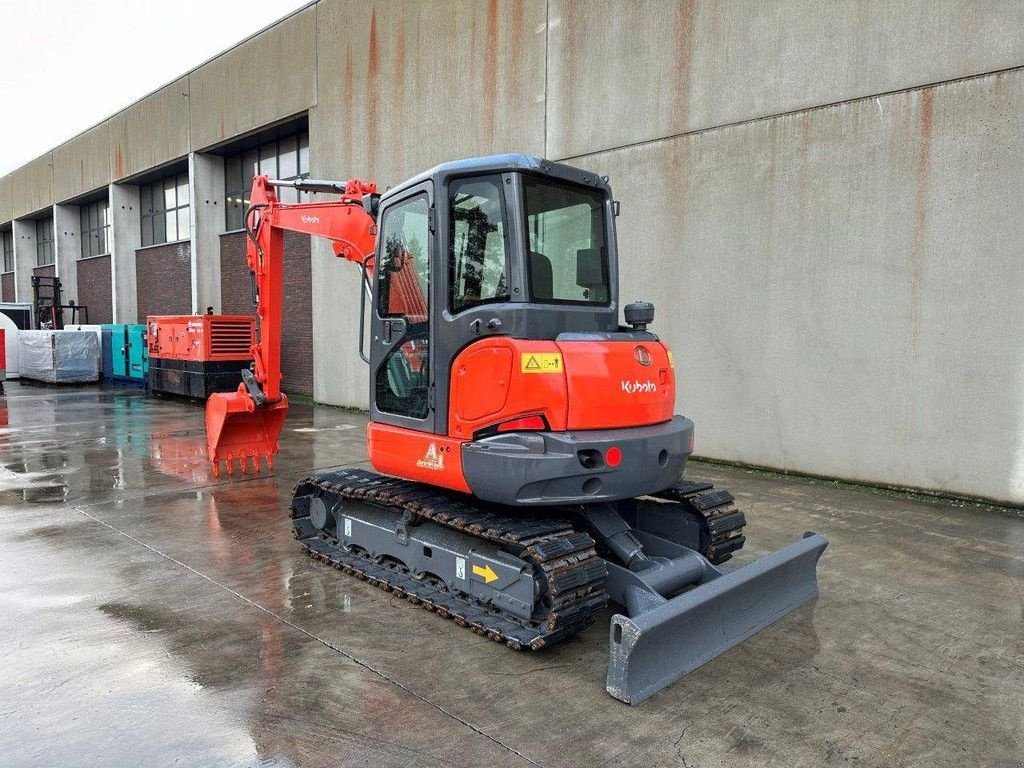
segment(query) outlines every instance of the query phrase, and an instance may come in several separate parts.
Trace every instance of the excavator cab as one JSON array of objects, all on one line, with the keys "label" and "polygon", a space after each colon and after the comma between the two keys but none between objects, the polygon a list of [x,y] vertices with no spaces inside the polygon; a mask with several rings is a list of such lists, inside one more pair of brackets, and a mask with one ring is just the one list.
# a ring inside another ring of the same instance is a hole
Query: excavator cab
[{"label": "excavator cab", "polygon": [[[210,460],[273,458],[288,402],[280,390],[280,339],[283,230],[327,236],[338,255],[362,267],[368,324],[369,401],[368,451],[374,472],[356,469],[314,474],[297,485],[292,504],[293,533],[311,556],[365,579],[513,648],[543,648],[584,630],[610,599],[624,608],[611,620],[607,690],[619,699],[635,704],[799,607],[817,594],[816,565],[828,542],[816,533],[736,570],[723,565],[743,546],[745,518],[728,492],[682,479],[693,445],[694,423],[675,411],[675,367],[670,349],[650,329],[655,307],[643,301],[620,306],[614,201],[607,179],[573,167],[517,154],[444,163],[377,196],[375,185],[358,182],[276,182],[256,177],[247,216],[248,262],[257,283],[259,338],[253,350],[255,363],[236,393],[211,397],[207,417]],[[338,201],[281,205],[272,189],[281,185],[342,194]]]}]

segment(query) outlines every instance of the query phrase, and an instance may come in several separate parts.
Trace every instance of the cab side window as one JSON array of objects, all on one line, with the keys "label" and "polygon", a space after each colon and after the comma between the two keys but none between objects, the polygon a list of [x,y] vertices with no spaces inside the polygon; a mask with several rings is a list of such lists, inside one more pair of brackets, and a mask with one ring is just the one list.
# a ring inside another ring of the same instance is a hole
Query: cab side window
[{"label": "cab side window", "polygon": [[450,295],[450,310],[455,313],[484,304],[510,300],[509,277],[505,222],[500,181],[500,176],[471,178],[453,181],[450,186],[449,199],[451,228],[448,255]]}]

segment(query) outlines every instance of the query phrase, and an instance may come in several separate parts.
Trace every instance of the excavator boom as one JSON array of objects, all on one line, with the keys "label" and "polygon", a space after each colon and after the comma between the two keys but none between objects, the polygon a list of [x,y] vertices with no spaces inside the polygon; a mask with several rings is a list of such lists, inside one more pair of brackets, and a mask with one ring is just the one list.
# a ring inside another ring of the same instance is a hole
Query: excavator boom
[{"label": "excavator boom", "polygon": [[[253,181],[249,208],[246,213],[247,261],[253,281],[257,320],[256,340],[252,347],[253,367],[242,372],[243,382],[234,393],[214,393],[207,402],[206,423],[208,453],[215,475],[219,475],[222,462],[230,475],[236,460],[244,473],[250,463],[257,472],[264,458],[271,469],[279,448],[278,440],[288,408],[287,398],[281,391],[281,338],[283,302],[284,231],[294,231],[323,237],[331,241],[336,255],[372,270],[368,260],[373,253],[377,232],[373,209],[377,197],[375,184],[353,179],[345,183],[308,180],[278,181],[257,175]],[[275,191],[276,187],[290,187],[302,191],[341,194],[336,201],[281,204]]]}]

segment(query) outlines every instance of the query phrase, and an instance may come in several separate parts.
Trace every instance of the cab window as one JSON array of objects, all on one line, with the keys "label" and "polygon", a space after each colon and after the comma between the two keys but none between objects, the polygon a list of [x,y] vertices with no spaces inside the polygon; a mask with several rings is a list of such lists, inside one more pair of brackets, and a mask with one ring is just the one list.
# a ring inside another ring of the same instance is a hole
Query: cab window
[{"label": "cab window", "polygon": [[524,191],[528,250],[527,267],[531,300],[544,303],[607,304],[610,299],[605,205],[605,197],[601,190],[530,177],[524,177]]},{"label": "cab window", "polygon": [[449,241],[449,259],[450,310],[454,313],[479,305],[509,300],[509,270],[500,177],[494,176],[458,180],[451,182],[449,198],[451,228]]}]

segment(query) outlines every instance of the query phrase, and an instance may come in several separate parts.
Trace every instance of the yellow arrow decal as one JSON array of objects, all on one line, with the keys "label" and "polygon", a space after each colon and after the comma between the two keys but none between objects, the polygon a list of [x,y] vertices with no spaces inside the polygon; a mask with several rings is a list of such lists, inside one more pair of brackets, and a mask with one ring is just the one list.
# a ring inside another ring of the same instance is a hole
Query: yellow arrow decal
[{"label": "yellow arrow decal", "polygon": [[498,576],[489,565],[484,566],[474,565],[472,565],[472,574],[482,577],[486,584],[498,579]]}]

